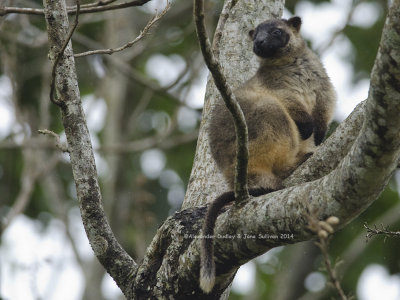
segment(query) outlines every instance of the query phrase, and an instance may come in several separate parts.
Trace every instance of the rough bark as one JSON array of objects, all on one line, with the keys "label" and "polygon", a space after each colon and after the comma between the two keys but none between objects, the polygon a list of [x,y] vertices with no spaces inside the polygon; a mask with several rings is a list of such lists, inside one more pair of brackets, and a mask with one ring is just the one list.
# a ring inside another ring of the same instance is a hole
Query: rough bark
[{"label": "rough bark", "polygon": [[[69,43],[58,63],[56,74],[55,87],[57,95],[57,101],[62,113],[62,119],[67,139],[71,162],[83,223],[91,246],[96,256],[117,283],[126,296],[131,297],[126,282],[130,281],[136,268],[136,264],[118,243],[115,238],[107,221],[101,202],[101,197],[91,142],[81,103],[71,43]],[[65,1],[51,0],[44,0],[45,14],[47,26],[49,45],[49,59],[54,63],[55,59],[60,51],[68,34],[69,25]]]},{"label": "rough bark", "polygon": [[[218,61],[212,51],[210,42],[207,35],[204,19],[205,19],[204,10],[204,0],[194,0],[194,17],[199,44],[206,64],[214,80],[213,81],[219,92],[226,106],[233,118],[236,137],[236,162],[234,184],[234,191],[236,202],[240,202],[249,198],[247,170],[248,164],[248,129],[243,112],[231,88],[228,84],[225,76]],[[231,5],[235,5],[233,1]]]},{"label": "rough bark", "polygon": [[[321,219],[334,214],[340,218],[342,227],[357,216],[377,198],[396,167],[400,152],[400,106],[397,100],[400,96],[400,72],[398,68],[400,61],[400,0],[394,0],[384,30],[378,56],[371,77],[371,87],[368,99],[341,126],[315,155],[295,172],[286,182],[286,189],[250,200],[240,207],[232,207],[221,214],[217,221],[215,234],[220,237],[215,239],[215,249],[217,280],[214,290],[208,295],[204,295],[198,286],[199,264],[199,237],[206,206],[199,206],[214,199],[225,188],[209,153],[206,130],[210,108],[215,101],[220,101],[215,88],[209,79],[203,117],[194,166],[183,209],[165,221],[156,234],[141,264],[137,266],[116,241],[104,215],[91,145],[81,105],[71,46],[67,47],[57,69],[56,87],[67,137],[83,222],[94,253],[119,286],[128,299],[219,299],[231,282],[240,265],[276,246],[311,239],[313,234],[307,229],[307,215],[311,210]],[[253,74],[256,66],[247,37],[247,31],[266,18],[279,16],[284,4],[280,2],[242,0],[244,1],[226,1],[214,41],[214,49],[228,78],[228,83],[234,88]],[[49,37],[50,57],[53,61],[63,43],[68,27],[67,13],[64,1],[44,0]]]},{"label": "rough bark", "polygon": [[[307,215],[311,210],[321,219],[331,215],[337,215],[341,220],[343,226],[352,220],[377,199],[396,167],[399,156],[400,126],[398,115],[400,108],[396,100],[400,95],[399,83],[400,79],[398,68],[399,58],[399,24],[398,19],[399,1],[394,1],[384,31],[379,52],[371,78],[371,87],[369,96],[366,102],[359,105],[352,115],[341,125],[335,133],[317,152],[314,156],[286,180],[286,186],[293,186],[284,190],[251,200],[243,207],[230,209],[218,218],[215,235],[227,238],[216,240],[216,262],[220,280],[216,287],[215,291],[225,287],[225,282],[241,264],[273,247],[287,243],[293,243],[311,238],[311,234],[307,229]],[[208,165],[201,159],[207,156],[207,141],[204,132],[206,124],[199,139],[195,165],[201,166],[200,170],[194,169],[191,178],[198,178],[196,172],[200,172],[209,180],[216,174],[215,167]],[[196,180],[197,186],[189,188],[187,197],[197,200],[197,196],[208,202],[213,190],[207,187],[207,182]],[[207,123],[207,111],[211,96],[207,91],[204,123]],[[189,247],[188,252],[196,251],[199,243],[195,243]],[[233,68],[240,69],[230,60],[229,65]],[[201,192],[195,195],[197,187]]]},{"label": "rough bark", "polygon": [[[340,218],[343,226],[352,220],[376,200],[397,166],[400,150],[400,121],[398,117],[400,107],[397,100],[400,96],[400,74],[398,67],[400,60],[399,1],[394,1],[385,26],[379,51],[371,77],[371,86],[369,96],[365,104],[360,105],[358,109],[332,137],[328,143],[332,145],[341,145],[328,165],[324,168],[320,168],[297,181],[289,178],[298,185],[251,200],[241,208],[233,207],[218,218],[215,235],[232,237],[232,241],[216,239],[216,259],[217,267],[224,275],[234,273],[239,265],[273,247],[287,243],[292,243],[312,238],[307,228],[307,213],[312,210],[321,219],[334,215]],[[351,132],[356,133],[360,131],[356,139],[346,136]],[[320,148],[316,156],[322,158],[324,148]],[[302,166],[298,173],[310,168],[311,161],[308,166]],[[299,184],[307,180],[315,180],[304,184]],[[319,165],[323,165],[322,159]],[[247,235],[247,239],[242,238]]]}]

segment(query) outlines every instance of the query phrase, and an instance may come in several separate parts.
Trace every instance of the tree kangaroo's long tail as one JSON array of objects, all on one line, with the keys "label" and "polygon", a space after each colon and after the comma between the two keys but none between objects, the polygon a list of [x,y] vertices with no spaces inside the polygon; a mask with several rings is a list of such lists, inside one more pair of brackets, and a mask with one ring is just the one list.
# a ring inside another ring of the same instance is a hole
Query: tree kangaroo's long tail
[{"label": "tree kangaroo's long tail", "polygon": [[208,208],[204,223],[202,228],[203,236],[201,243],[200,256],[200,287],[205,293],[209,293],[212,289],[215,283],[215,263],[213,258],[214,252],[214,245],[213,243],[214,239],[213,237],[216,220],[220,211],[223,206],[235,200],[234,192],[230,191],[225,193],[221,195],[212,202]]},{"label": "tree kangaroo's long tail", "polygon": [[[230,191],[221,195],[212,202],[208,208],[202,230],[203,237],[201,242],[200,257],[200,288],[206,293],[210,293],[215,283],[215,273],[214,250],[214,229],[217,218],[222,207],[235,200],[234,192]],[[258,189],[250,189],[248,193],[252,196],[258,196],[266,194],[273,191],[272,189],[256,188]]]}]

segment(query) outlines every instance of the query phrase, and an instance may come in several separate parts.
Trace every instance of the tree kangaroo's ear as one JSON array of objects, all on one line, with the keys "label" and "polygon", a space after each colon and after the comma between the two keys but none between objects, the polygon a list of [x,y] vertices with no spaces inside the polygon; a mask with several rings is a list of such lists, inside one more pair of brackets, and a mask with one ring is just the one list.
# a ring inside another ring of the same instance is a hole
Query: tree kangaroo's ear
[{"label": "tree kangaroo's ear", "polygon": [[297,32],[299,32],[302,22],[301,18],[297,16],[291,18],[287,21],[290,26],[294,28]]}]

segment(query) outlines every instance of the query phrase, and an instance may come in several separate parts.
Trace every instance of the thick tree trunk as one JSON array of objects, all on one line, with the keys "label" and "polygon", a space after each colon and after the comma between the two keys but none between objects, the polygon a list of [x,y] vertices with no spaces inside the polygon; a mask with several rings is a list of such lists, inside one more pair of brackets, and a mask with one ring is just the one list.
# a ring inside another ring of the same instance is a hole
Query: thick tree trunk
[{"label": "thick tree trunk", "polygon": [[[167,219],[159,229],[147,251],[143,261],[139,266],[128,256],[115,239],[104,215],[90,140],[81,105],[71,46],[67,47],[57,67],[56,88],[68,142],[71,161],[83,222],[95,255],[114,279],[128,299],[219,299],[231,282],[240,265],[276,246],[311,239],[311,234],[307,227],[307,216],[311,210],[321,219],[334,214],[342,220],[341,226],[352,220],[377,198],[396,168],[400,152],[400,107],[397,101],[400,97],[400,71],[397,67],[400,63],[400,0],[394,0],[384,30],[379,52],[372,75],[370,94],[366,102],[357,109],[307,163],[302,166],[286,181],[287,189],[252,199],[240,207],[234,206],[220,215],[217,221],[215,233],[226,238],[215,239],[217,279],[215,287],[210,295],[204,295],[198,286],[200,233],[206,206],[198,207],[210,201],[222,192],[224,185],[208,151],[207,130],[208,112],[215,101],[220,101],[215,88],[209,80],[203,117],[194,166],[182,211]],[[214,40],[214,49],[233,88],[251,76],[256,67],[247,37],[247,31],[265,19],[279,16],[283,6],[283,2],[239,0],[226,1]],[[67,35],[68,21],[64,1],[44,0],[48,28],[51,60],[55,60]]]}]

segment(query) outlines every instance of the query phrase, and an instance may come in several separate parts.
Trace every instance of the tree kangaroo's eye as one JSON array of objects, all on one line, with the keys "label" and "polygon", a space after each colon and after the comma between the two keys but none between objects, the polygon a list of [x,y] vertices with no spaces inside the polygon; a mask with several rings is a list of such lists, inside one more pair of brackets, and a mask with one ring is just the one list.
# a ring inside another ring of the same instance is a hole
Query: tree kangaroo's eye
[{"label": "tree kangaroo's eye", "polygon": [[280,36],[282,33],[283,32],[279,29],[276,29],[272,31],[272,35],[276,36]]}]

